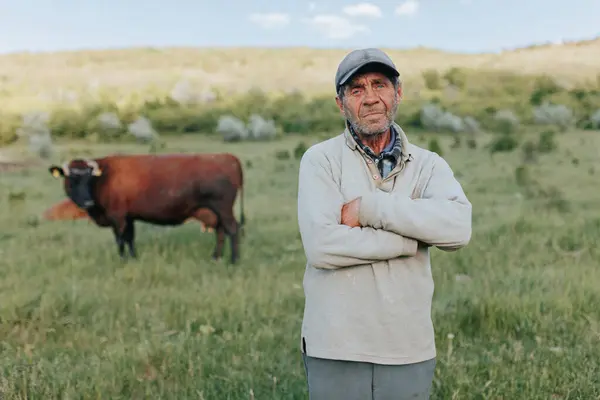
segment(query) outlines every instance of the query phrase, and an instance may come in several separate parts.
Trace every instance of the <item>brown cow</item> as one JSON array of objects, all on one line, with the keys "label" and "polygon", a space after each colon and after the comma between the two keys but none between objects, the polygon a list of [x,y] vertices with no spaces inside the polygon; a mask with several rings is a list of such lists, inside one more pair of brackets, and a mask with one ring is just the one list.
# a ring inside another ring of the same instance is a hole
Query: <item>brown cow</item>
[{"label": "brown cow", "polygon": [[[92,222],[87,211],[78,206],[69,198],[66,199],[61,201],[48,208],[42,213],[42,217],[46,220],[52,221],[85,219]],[[193,217],[186,219],[185,224],[193,219],[198,220],[201,226],[202,232],[213,232],[217,224],[217,217],[209,208],[201,208],[195,213]]]},{"label": "brown cow", "polygon": [[[231,247],[231,262],[236,263],[239,257],[239,229],[244,224],[243,189],[243,173],[241,163],[237,157],[229,153],[215,154],[122,155],[116,155],[93,159],[74,159],[60,167],[53,164],[48,170],[55,178],[64,177],[64,189],[68,197],[79,207],[85,210],[93,221],[99,226],[112,228],[117,243],[120,257],[125,258],[125,244],[129,249],[130,256],[136,258],[134,221],[138,220],[157,225],[168,226],[180,225],[190,218],[203,219],[208,217],[209,225],[215,227],[217,242],[213,255],[215,259],[222,257],[225,235],[229,236]],[[240,190],[240,222],[236,221],[233,211],[238,189]]]}]

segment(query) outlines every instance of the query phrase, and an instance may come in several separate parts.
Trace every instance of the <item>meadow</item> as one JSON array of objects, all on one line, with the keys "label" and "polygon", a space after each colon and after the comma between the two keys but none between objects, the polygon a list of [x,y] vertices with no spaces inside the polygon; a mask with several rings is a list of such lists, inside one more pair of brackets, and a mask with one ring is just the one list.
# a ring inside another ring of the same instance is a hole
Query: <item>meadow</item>
[{"label": "meadow", "polygon": [[[210,260],[214,235],[202,232],[194,222],[172,229],[138,225],[139,260],[120,264],[111,233],[83,220],[51,222],[40,220],[41,211],[64,198],[61,183],[50,176],[45,165],[2,174],[0,203],[1,247],[0,333],[2,337],[0,393],[7,399],[92,398],[306,399],[305,379],[298,344],[303,305],[302,275],[306,264],[297,228],[295,203],[298,160],[293,154],[299,144],[310,145],[326,135],[309,138],[296,136],[269,143],[231,143],[227,148],[242,159],[246,166],[246,200],[248,220],[239,266]],[[433,272],[436,284],[433,311],[439,360],[431,399],[600,399],[600,281],[598,239],[600,235],[600,193],[597,189],[599,135],[575,131],[556,137],[552,153],[535,152],[535,161],[524,162],[522,149],[494,154],[481,150],[493,137],[477,137],[477,149],[455,144],[451,137],[408,132],[410,140],[425,147],[434,136],[473,204],[473,239],[467,248],[453,254],[433,250]],[[72,141],[58,145],[64,154],[104,154],[117,151],[146,153],[147,145],[93,145]],[[221,140],[185,136],[170,140],[162,151],[221,151]],[[532,143],[539,139],[536,133],[530,133]]]},{"label": "meadow", "polygon": [[[344,51],[233,49],[226,50],[142,49],[120,51],[0,55],[0,238],[0,399],[106,398],[111,399],[307,399],[306,382],[298,343],[304,302],[302,280],[306,263],[297,226],[296,204],[298,161],[307,146],[340,133],[343,123],[333,99],[331,80]],[[495,55],[456,55],[425,49],[390,52],[404,72],[406,93],[397,118],[412,142],[442,155],[450,164],[473,205],[473,237],[468,247],[450,254],[432,248],[432,267],[435,283],[433,310],[438,359],[431,399],[600,399],[600,251],[597,244],[600,233],[600,77],[599,40],[562,46],[543,46]],[[138,260],[121,263],[111,231],[85,221],[45,221],[42,212],[65,197],[61,182],[49,175],[48,165],[78,156],[93,157],[113,153],[224,152],[234,152],[244,163],[246,223],[239,265],[228,265],[229,245],[221,262],[210,260],[216,238],[193,222],[172,229],[137,223]]]}]

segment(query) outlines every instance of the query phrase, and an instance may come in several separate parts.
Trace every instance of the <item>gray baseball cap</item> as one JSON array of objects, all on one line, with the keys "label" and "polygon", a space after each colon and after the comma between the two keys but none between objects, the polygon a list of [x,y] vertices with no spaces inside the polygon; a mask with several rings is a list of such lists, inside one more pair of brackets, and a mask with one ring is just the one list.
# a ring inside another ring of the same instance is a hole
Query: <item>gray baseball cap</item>
[{"label": "gray baseball cap", "polygon": [[400,75],[395,65],[389,56],[381,50],[376,48],[364,48],[355,50],[346,55],[339,65],[335,77],[336,92],[338,91],[339,87],[345,83],[360,69],[369,64],[378,64],[394,76],[398,77]]}]

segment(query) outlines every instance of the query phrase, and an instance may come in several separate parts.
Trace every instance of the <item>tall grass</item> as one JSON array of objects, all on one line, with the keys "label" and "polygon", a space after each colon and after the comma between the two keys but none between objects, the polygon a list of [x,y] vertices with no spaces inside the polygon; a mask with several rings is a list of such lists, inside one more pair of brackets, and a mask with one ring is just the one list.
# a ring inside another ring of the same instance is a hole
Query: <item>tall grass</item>
[{"label": "tall grass", "polygon": [[[303,309],[302,279],[305,260],[295,220],[298,158],[307,146],[330,135],[289,135],[273,142],[222,142],[222,138],[193,135],[167,138],[161,151],[231,151],[244,160],[248,222],[239,266],[210,261],[214,238],[192,223],[174,229],[141,224],[138,228],[139,260],[120,264],[111,232],[84,221],[46,222],[38,218],[45,208],[64,198],[62,187],[42,166],[2,174],[0,204],[0,334],[4,341],[0,353],[0,397],[8,399],[50,398],[306,399],[307,393],[298,340]],[[600,291],[600,252],[596,244],[600,231],[600,193],[596,188],[600,136],[572,130],[564,135],[522,133],[522,143],[529,142],[534,161],[524,163],[520,146],[490,155],[493,136],[482,134],[475,137],[476,145],[455,144],[450,136],[407,130],[410,140],[423,147],[435,139],[474,205],[473,238],[468,247],[454,254],[432,250],[432,270],[436,284],[433,308],[438,360],[431,399],[597,399],[600,395]],[[143,153],[148,151],[147,143],[91,144],[80,140],[56,145],[63,158],[78,154],[97,155],[115,152]],[[12,154],[28,151],[26,147],[12,147]]]}]

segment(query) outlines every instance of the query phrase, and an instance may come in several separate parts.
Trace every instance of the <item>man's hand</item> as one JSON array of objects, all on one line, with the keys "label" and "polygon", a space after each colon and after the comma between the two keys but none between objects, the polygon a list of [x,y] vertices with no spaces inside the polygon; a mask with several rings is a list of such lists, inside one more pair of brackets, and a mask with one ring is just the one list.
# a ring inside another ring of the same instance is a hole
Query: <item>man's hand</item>
[{"label": "man's hand", "polygon": [[352,227],[356,227],[360,226],[359,220],[358,215],[359,217],[359,212],[361,201],[361,196],[347,203],[342,206],[341,215],[341,223],[348,226]]}]

